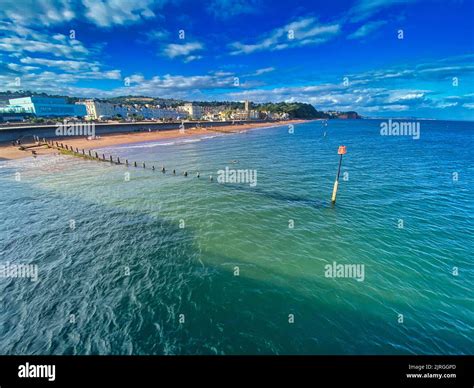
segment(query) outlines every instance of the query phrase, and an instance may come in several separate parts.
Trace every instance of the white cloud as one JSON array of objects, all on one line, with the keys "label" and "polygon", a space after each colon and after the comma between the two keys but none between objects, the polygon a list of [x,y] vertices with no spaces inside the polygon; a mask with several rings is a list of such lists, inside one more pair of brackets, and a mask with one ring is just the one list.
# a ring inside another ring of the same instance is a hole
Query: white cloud
[{"label": "white cloud", "polygon": [[390,113],[395,112],[399,112],[408,111],[411,107],[407,105],[402,105],[398,104],[390,105],[386,105],[374,106],[370,106],[363,109],[365,113],[374,113],[379,114],[384,112],[388,112]]},{"label": "white cloud", "polygon": [[393,90],[389,92],[388,91],[387,103],[391,104],[396,103],[419,100],[423,100],[425,97],[428,91],[424,91],[402,90]]},{"label": "white cloud", "polygon": [[273,67],[267,67],[265,68],[257,69],[253,75],[257,76],[260,75],[267,73],[269,73],[275,71],[275,68]]},{"label": "white cloud", "polygon": [[20,62],[24,64],[32,64],[44,66],[49,67],[54,67],[62,70],[66,72],[89,71],[99,71],[100,66],[97,62],[81,61],[65,60],[53,59],[39,58],[25,57],[20,59]]},{"label": "white cloud", "polygon": [[75,1],[65,0],[2,0],[0,11],[0,20],[9,20],[20,26],[51,26],[64,24],[75,19],[81,19],[81,21],[90,22],[100,27],[110,27],[116,25],[123,25],[141,22],[156,17],[155,11],[162,8],[169,0],[79,0]]},{"label": "white cloud", "polygon": [[440,63],[450,62],[452,58],[446,58],[428,63],[416,65],[410,67],[406,65],[402,67],[380,70],[376,70],[355,74],[348,75],[351,84],[357,82],[360,84],[367,84],[379,82],[390,82],[396,80],[420,80],[437,81],[442,80],[451,81],[452,77],[466,77],[474,74],[474,67],[470,56],[464,57],[456,57],[456,65],[446,66],[440,66]]},{"label": "white cloud", "polygon": [[184,60],[185,64],[186,63],[196,60],[200,59],[203,57],[200,55],[189,55],[191,56],[187,56]]},{"label": "white cloud", "polygon": [[184,57],[185,63],[202,57],[194,54],[192,54],[196,51],[202,50],[204,46],[199,42],[189,42],[182,44],[176,44],[172,43],[167,45],[163,50],[163,54],[169,58]]},{"label": "white cloud", "polygon": [[[83,79],[90,79],[95,77],[105,79],[120,79],[111,77],[119,75],[114,73],[108,74],[103,72],[93,73],[64,73],[60,74],[48,71],[38,73],[21,75],[21,88],[31,90],[82,97],[108,97],[124,95],[170,96],[176,98],[187,98],[191,95],[199,96],[205,98],[204,92],[208,90],[228,89],[233,87],[234,74],[225,72],[202,75],[187,76],[167,74],[163,76],[155,76],[149,79],[140,74],[134,74],[127,77],[130,82],[130,86],[125,86],[122,82],[118,88],[110,90],[104,90],[93,88],[86,88],[74,86],[76,82]],[[15,80],[16,75],[2,75],[0,77],[0,90],[16,89]]]},{"label": "white cloud", "polygon": [[170,34],[169,32],[163,29],[157,29],[159,30],[155,30],[149,31],[146,33],[146,35],[149,41],[159,41],[168,38]]},{"label": "white cloud", "polygon": [[138,1],[134,0],[82,0],[85,10],[85,16],[100,27],[109,27],[115,25],[121,25],[138,22],[155,17],[154,9],[163,5],[164,5],[165,1],[147,0],[142,0]]},{"label": "white cloud", "polygon": [[[79,88],[73,84],[81,79],[120,79],[120,74],[112,71],[108,75],[103,72],[84,72],[58,74],[50,70],[36,73],[21,74],[22,88],[27,89],[72,95],[80,97],[109,97],[121,95],[134,95],[163,96],[188,99],[207,99],[210,95],[218,99],[244,100],[249,99],[256,102],[283,101],[293,102],[298,101],[310,103],[320,110],[355,110],[364,115],[389,115],[395,112],[415,112],[419,109],[446,109],[458,106],[473,110],[474,106],[472,94],[444,97],[432,91],[407,87],[400,89],[352,84],[349,88],[339,82],[335,83],[316,84],[268,88],[256,89],[245,89],[245,85],[233,87],[234,73],[218,71],[204,75],[183,76],[167,74],[163,76],[155,76],[148,79],[139,73],[129,76],[130,86],[126,87],[121,82],[119,87],[111,90],[101,90],[93,88]],[[0,75],[0,85],[6,89],[14,87],[14,76]],[[234,88],[234,92],[227,91]]]},{"label": "white cloud", "polygon": [[9,22],[2,22],[0,25],[0,31],[4,31],[5,36],[0,37],[0,51],[17,54],[20,55],[25,52],[32,53],[39,53],[52,55],[57,57],[76,58],[80,58],[89,54],[89,50],[79,41],[68,37],[62,34],[55,34],[52,36],[25,27],[17,26]]},{"label": "white cloud", "polygon": [[121,74],[119,70],[112,70],[103,69],[103,65],[97,61],[91,59],[92,52],[83,45],[80,41],[58,33],[51,35],[23,26],[16,25],[10,22],[0,22],[0,30],[4,36],[0,37],[0,49],[11,62],[6,65],[5,83],[12,87],[17,86],[11,84],[11,79],[19,74],[22,82],[21,88],[33,90],[47,88],[55,86],[65,87],[69,84],[73,84],[81,80],[94,80],[98,79],[109,80],[121,80]]},{"label": "white cloud", "polygon": [[[449,108],[452,107],[456,106],[459,104],[456,102],[438,102],[440,103],[436,103],[436,108],[443,109]],[[473,107],[474,109],[474,105],[473,103]]]},{"label": "white cloud", "polygon": [[13,21],[14,24],[19,25],[38,25],[47,26],[65,23],[75,18],[76,14],[74,9],[72,7],[70,1],[66,0],[2,0],[2,3],[0,7],[0,19]]},{"label": "white cloud", "polygon": [[371,34],[388,22],[381,20],[379,21],[373,21],[365,24],[358,28],[358,29],[348,36],[348,39],[359,39],[365,37],[370,34]]},{"label": "white cloud", "polygon": [[414,3],[421,0],[358,0],[353,7],[349,10],[348,15],[352,22],[358,22],[367,19],[385,9],[395,5],[406,4]]},{"label": "white cloud", "polygon": [[310,45],[315,45],[324,43],[339,34],[340,30],[339,24],[319,24],[316,18],[311,17],[307,18],[303,18],[276,29],[265,36],[261,37],[257,42],[250,44],[245,44],[240,42],[236,42],[229,44],[232,50],[231,55],[248,54],[266,50],[270,51],[281,50],[289,48]]},{"label": "white cloud", "polygon": [[258,102],[275,101],[280,101],[295,102],[293,101],[306,102],[312,104],[319,110],[342,110],[346,111],[353,110],[363,114],[378,112],[400,111],[409,109],[411,105],[408,103],[390,102],[391,97],[390,90],[381,88],[341,89],[339,84],[328,85],[292,87],[287,87],[268,89],[241,91],[229,94],[229,98],[238,100],[247,99]]},{"label": "white cloud", "polygon": [[38,67],[32,66],[26,66],[15,63],[11,63],[7,64],[7,66],[9,69],[17,73],[22,73],[34,71],[39,69]]}]

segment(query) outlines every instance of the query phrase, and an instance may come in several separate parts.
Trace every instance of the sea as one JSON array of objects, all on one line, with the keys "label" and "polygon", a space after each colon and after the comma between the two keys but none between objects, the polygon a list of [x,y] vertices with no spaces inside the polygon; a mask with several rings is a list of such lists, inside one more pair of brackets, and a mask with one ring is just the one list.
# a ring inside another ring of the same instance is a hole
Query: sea
[{"label": "sea", "polygon": [[[474,354],[474,161],[473,146],[474,122],[419,120],[419,136],[380,132],[386,121],[364,119],[318,121],[256,129],[229,134],[213,134],[109,147],[98,151],[130,162],[129,167],[64,155],[0,161],[0,354],[45,355],[301,355]],[[348,152],[342,158],[336,204],[330,200],[341,157],[337,150],[343,144]]]}]

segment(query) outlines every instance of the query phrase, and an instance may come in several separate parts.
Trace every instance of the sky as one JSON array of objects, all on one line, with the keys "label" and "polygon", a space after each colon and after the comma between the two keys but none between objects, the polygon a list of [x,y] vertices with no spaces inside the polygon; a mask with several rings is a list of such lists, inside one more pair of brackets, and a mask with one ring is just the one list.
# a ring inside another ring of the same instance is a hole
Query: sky
[{"label": "sky", "polygon": [[307,102],[322,110],[356,111],[368,117],[411,117],[460,120],[474,120],[474,0],[340,0],[336,1],[224,0],[2,0],[0,8],[0,90],[27,90],[80,97],[95,98],[134,95],[191,100],[222,100],[265,102]]}]

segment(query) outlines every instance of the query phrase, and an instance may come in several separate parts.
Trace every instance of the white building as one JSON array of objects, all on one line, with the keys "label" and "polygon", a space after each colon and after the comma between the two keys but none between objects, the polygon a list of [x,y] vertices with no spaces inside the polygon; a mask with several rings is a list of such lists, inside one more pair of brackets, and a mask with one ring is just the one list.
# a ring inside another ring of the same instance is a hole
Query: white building
[{"label": "white building", "polygon": [[179,112],[175,110],[171,109],[166,109],[155,107],[144,107],[138,110],[138,114],[142,116],[146,119],[178,119],[180,116]]},{"label": "white building", "polygon": [[125,106],[119,105],[114,105],[114,116],[119,116],[123,118],[127,118],[130,112],[130,109]]},{"label": "white building", "polygon": [[165,109],[150,105],[142,106],[137,104],[133,106],[121,105],[116,105],[106,102],[101,102],[94,100],[86,100],[78,103],[79,104],[85,105],[87,112],[87,118],[92,120],[113,118],[119,116],[123,118],[143,117],[145,119],[175,119],[184,118],[185,114],[173,109]]},{"label": "white building", "polygon": [[83,101],[77,103],[85,106],[87,113],[87,118],[91,120],[95,120],[103,118],[111,118],[117,115],[114,104],[109,103],[105,102],[101,102],[94,100],[91,99]]},{"label": "white building", "polygon": [[185,115],[176,110],[172,109],[167,109],[154,106],[146,106],[142,107],[140,106],[136,106],[129,109],[128,114],[129,117],[133,115],[137,116],[141,116],[145,119],[154,120],[167,119],[171,119],[175,120],[181,118]]},{"label": "white building", "polygon": [[160,117],[164,119],[175,119],[173,120],[184,118],[184,115],[179,112],[179,111],[172,109],[160,109],[159,111]]},{"label": "white building", "polygon": [[191,103],[187,103],[180,107],[180,110],[186,112],[191,119],[201,119],[203,115],[203,110],[201,106],[195,105]]}]

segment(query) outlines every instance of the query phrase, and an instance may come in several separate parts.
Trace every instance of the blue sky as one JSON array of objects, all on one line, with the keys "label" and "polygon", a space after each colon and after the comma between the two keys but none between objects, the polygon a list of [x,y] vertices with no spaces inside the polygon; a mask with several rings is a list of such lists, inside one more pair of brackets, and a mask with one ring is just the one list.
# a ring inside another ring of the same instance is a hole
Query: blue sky
[{"label": "blue sky", "polygon": [[196,100],[298,101],[311,103],[319,110],[355,110],[367,116],[392,117],[408,116],[451,119],[474,119],[474,2],[470,0],[365,0],[338,1],[222,0],[139,0],[2,0],[0,11],[0,90],[24,89],[82,97],[106,97],[122,95],[139,95]]}]

